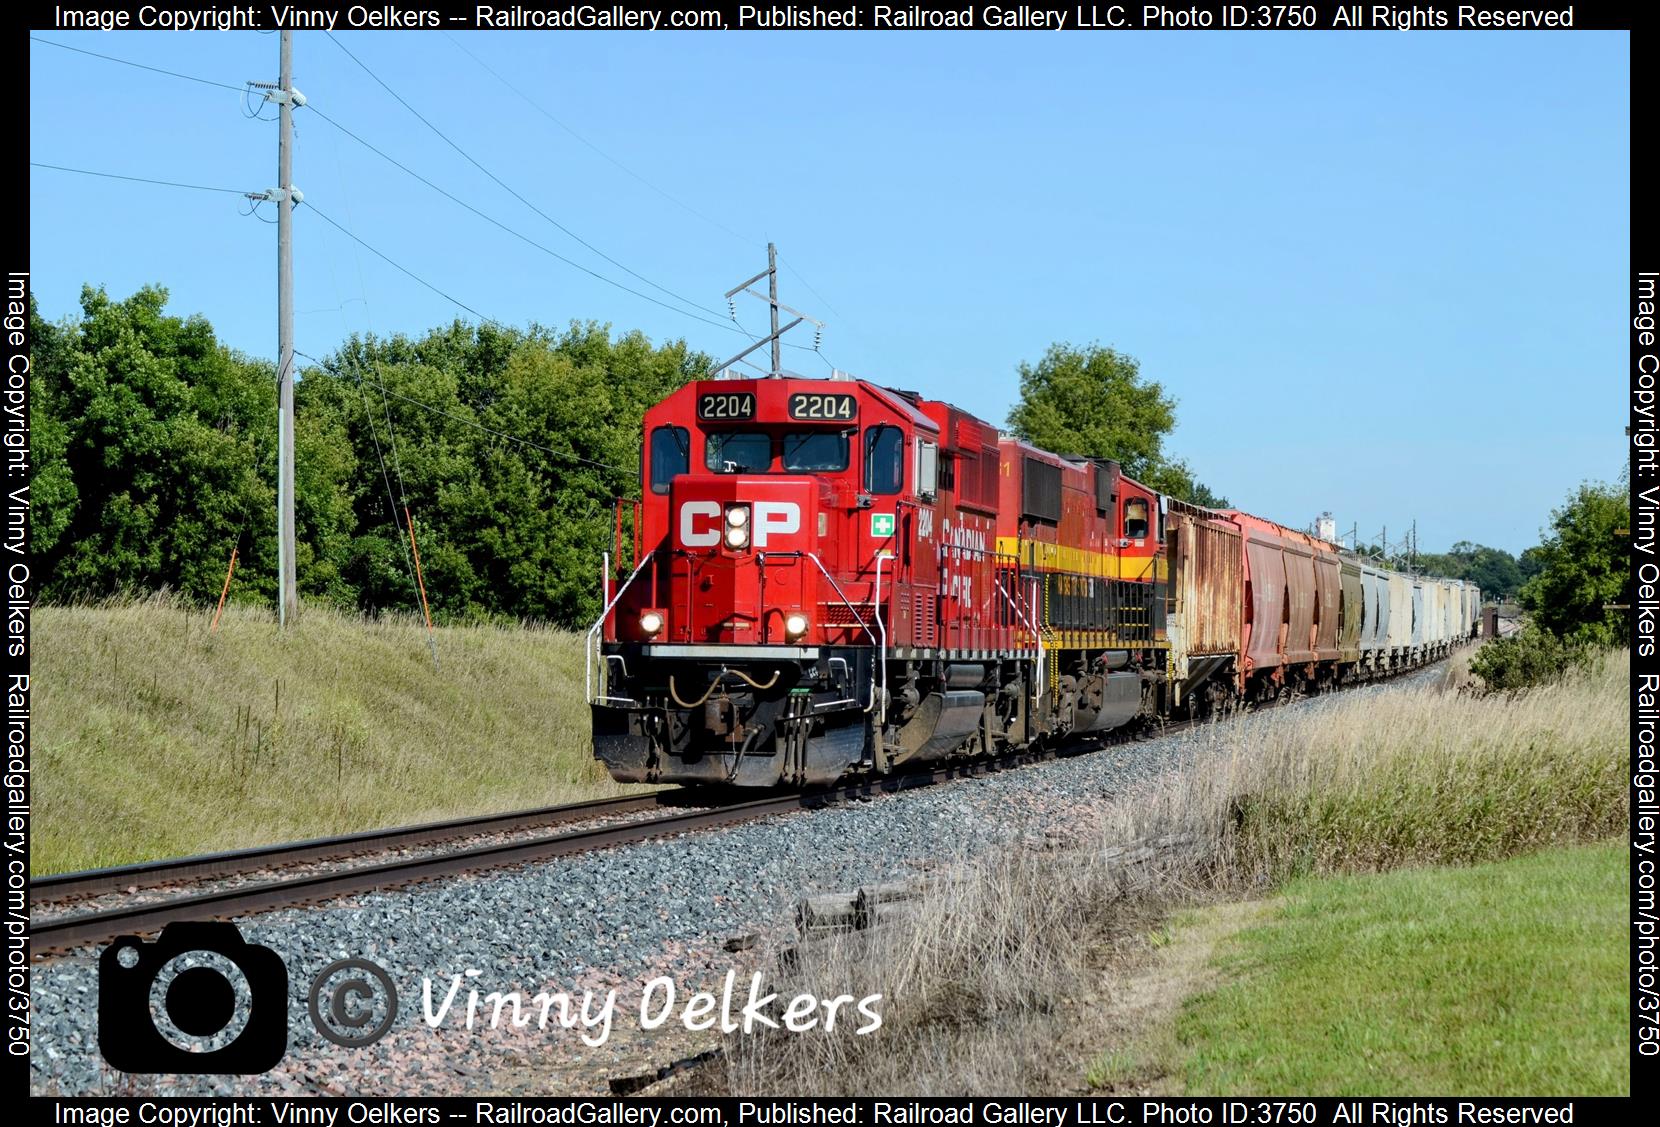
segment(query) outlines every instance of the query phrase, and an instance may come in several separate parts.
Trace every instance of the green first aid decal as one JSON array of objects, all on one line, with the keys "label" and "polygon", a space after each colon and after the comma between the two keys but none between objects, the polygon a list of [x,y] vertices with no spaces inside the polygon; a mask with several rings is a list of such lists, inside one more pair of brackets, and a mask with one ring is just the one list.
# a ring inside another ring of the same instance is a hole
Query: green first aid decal
[{"label": "green first aid decal", "polygon": [[870,531],[872,536],[882,538],[891,537],[895,530],[895,518],[893,513],[873,513],[870,518]]}]

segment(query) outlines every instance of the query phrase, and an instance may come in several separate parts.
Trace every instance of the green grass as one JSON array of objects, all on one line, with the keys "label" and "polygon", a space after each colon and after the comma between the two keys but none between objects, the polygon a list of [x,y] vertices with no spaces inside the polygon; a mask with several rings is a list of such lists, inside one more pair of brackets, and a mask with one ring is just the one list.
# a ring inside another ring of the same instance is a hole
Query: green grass
[{"label": "green grass", "polygon": [[1181,1075],[1189,1091],[1209,1094],[1578,1095],[1630,1092],[1625,918],[1629,874],[1624,848],[1616,843],[1560,849],[1474,867],[1407,870],[1384,874],[1300,880],[1287,887],[1287,902],[1269,923],[1246,929],[1224,946],[1219,968],[1235,981],[1187,1000],[1176,1023]]},{"label": "green grass", "polygon": [[55,872],[596,797],[621,792],[592,759],[579,635],[541,628],[459,627],[436,631],[437,671],[423,627],[408,618],[370,620],[309,607],[290,631],[279,632],[270,613],[230,606],[217,634],[208,632],[210,616],[163,599],[92,606],[36,608],[33,617],[34,873]]}]

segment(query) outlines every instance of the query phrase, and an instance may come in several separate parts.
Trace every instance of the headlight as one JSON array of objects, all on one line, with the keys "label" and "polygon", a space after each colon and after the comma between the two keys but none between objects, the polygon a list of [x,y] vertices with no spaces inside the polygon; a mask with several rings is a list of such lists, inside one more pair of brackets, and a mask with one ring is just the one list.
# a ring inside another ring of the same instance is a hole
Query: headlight
[{"label": "headlight", "polygon": [[807,633],[810,624],[808,618],[800,612],[794,612],[787,615],[784,622],[786,635],[791,640],[799,639]]},{"label": "headlight", "polygon": [[745,548],[749,542],[749,533],[747,527],[734,527],[728,526],[725,535],[725,541],[728,547],[735,549]]},{"label": "headlight", "polygon": [[729,526],[736,528],[747,526],[749,515],[749,507],[745,505],[733,505],[726,508],[726,520]]},{"label": "headlight", "polygon": [[655,611],[647,611],[640,616],[639,623],[642,632],[649,637],[654,636],[662,631],[664,624],[663,616]]}]

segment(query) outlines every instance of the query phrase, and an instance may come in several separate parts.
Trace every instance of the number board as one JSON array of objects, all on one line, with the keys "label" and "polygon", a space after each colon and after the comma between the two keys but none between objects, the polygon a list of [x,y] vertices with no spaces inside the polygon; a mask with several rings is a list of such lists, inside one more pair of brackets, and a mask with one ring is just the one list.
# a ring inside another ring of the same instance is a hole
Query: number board
[{"label": "number board", "polygon": [[857,417],[857,400],[853,394],[821,393],[796,393],[789,396],[787,409],[789,418],[808,420],[830,420],[834,421],[853,420]]},{"label": "number board", "polygon": [[752,393],[721,393],[703,394],[698,397],[697,415],[701,419],[753,419],[756,414],[756,396]]}]

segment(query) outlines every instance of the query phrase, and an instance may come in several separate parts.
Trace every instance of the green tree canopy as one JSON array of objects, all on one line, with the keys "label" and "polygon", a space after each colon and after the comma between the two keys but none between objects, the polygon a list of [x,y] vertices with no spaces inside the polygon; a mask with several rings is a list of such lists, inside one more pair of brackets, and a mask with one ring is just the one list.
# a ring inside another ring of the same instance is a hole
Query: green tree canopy
[{"label": "green tree canopy", "polygon": [[1600,482],[1583,483],[1562,507],[1555,510],[1539,548],[1530,550],[1538,570],[1520,589],[1520,601],[1537,625],[1570,642],[1616,645],[1626,636],[1626,611],[1604,609],[1607,603],[1630,603],[1631,572],[1625,555],[1626,541],[1616,531],[1630,528],[1629,496],[1625,490]]},{"label": "green tree canopy", "polygon": [[1006,424],[1018,437],[1052,452],[1113,459],[1121,464],[1126,474],[1179,498],[1215,507],[1225,507],[1228,502],[1195,480],[1186,463],[1165,457],[1162,442],[1175,426],[1175,402],[1158,382],[1142,378],[1138,360],[1098,343],[1082,347],[1055,342],[1038,362],[1019,364],[1020,400],[1010,411]]},{"label": "green tree canopy", "polygon": [[614,499],[636,494],[641,422],[646,409],[707,368],[707,358],[676,341],[656,348],[638,332],[613,338],[606,326],[575,322],[564,332],[457,323],[419,339],[353,339],[301,382],[296,409],[338,433],[358,470],[340,498],[351,510],[355,536],[329,545],[327,567],[364,608],[411,605],[406,545],[397,531],[405,504],[414,518],[429,598],[449,618],[531,617],[570,625],[585,624],[598,614],[597,560],[612,544]]},{"label": "green tree canopy", "polygon": [[[112,301],[102,288],[82,291],[80,321],[52,327],[33,316],[31,407],[39,442],[31,488],[35,516],[32,548],[42,562],[43,595],[56,599],[169,586],[200,597],[217,595],[231,548],[259,515],[273,510],[271,488],[257,471],[260,448],[270,448],[275,427],[273,375],[220,345],[205,319],[165,316],[166,290],[148,286],[124,301]],[[264,552],[269,540],[243,537],[243,558],[252,565],[245,582],[257,585],[270,578]]]}]

